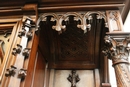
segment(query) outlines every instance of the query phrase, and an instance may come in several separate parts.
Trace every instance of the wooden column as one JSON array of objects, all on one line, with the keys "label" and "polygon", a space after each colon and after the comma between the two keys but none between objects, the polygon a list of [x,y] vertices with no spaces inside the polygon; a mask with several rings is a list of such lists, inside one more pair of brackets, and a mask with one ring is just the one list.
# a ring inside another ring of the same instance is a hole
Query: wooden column
[{"label": "wooden column", "polygon": [[107,58],[111,59],[113,63],[113,68],[114,66],[117,82],[117,87],[129,87],[130,85],[130,73],[128,67],[129,63],[128,60],[130,48],[130,37],[129,32],[123,32],[123,26],[120,13],[118,10],[114,10],[112,11],[106,11],[108,23],[109,28],[109,32],[105,33],[107,34],[104,39],[105,40],[105,44],[103,52]]},{"label": "wooden column", "polygon": [[107,36],[105,36],[105,46],[103,52],[105,55],[106,56],[110,59],[111,59],[113,63],[113,68],[114,66],[117,82],[117,86],[120,87],[129,87],[130,85],[130,72],[128,68],[129,63],[128,60],[130,48],[130,37],[129,35],[125,33],[124,35],[124,33],[120,34],[122,33],[118,34],[111,34],[109,32]]}]

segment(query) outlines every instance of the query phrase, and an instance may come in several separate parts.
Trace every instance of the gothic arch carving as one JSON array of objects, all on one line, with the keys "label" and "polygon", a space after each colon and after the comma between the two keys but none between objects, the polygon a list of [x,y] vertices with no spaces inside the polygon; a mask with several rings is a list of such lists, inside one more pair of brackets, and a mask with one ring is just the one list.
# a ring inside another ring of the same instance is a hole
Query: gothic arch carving
[{"label": "gothic arch carving", "polygon": [[85,34],[86,32],[91,30],[91,23],[90,25],[92,18],[93,20],[92,15],[93,14],[97,14],[96,17],[97,15],[97,19],[104,19],[106,28],[107,26],[107,22],[105,12],[97,11],[89,11],[87,12],[74,12],[60,13],[45,13],[41,14],[37,22],[37,23],[36,27],[38,31],[40,21],[46,21],[47,17],[48,16],[52,16],[50,21],[56,21],[56,25],[53,25],[52,28],[53,29],[57,31],[61,31],[66,29],[66,25],[63,25],[62,22],[65,21],[69,21],[69,16],[74,16],[74,20],[76,21],[80,21],[82,23],[78,24],[77,23],[77,27],[83,30]]}]

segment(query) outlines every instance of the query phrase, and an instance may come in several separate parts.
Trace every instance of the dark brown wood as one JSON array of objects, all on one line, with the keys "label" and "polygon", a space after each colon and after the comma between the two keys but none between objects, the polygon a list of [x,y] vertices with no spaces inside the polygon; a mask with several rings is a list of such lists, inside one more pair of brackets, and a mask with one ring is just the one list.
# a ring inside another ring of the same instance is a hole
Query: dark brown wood
[{"label": "dark brown wood", "polygon": [[[90,29],[85,30],[88,32],[84,33],[86,31],[82,31],[83,27],[82,28],[82,30],[79,27],[79,29],[75,26],[79,25],[75,20],[74,22],[73,17],[71,17],[69,18],[69,22],[66,26],[66,30],[64,31],[59,35],[57,31],[56,33],[51,27],[55,26],[55,30],[57,30],[59,29],[61,25],[56,24],[56,26],[53,25],[54,22],[48,22],[50,21],[45,22],[41,22],[41,35],[45,35],[44,36],[40,36],[40,39],[42,39],[40,42],[40,49],[45,49],[46,47],[46,50],[43,50],[43,54],[47,57],[45,57],[49,62],[49,68],[65,69],[69,68],[68,69],[76,68],[81,69],[92,69],[100,66],[98,64],[99,52],[98,54],[99,49],[100,49],[98,45],[100,44],[100,37],[102,26],[104,26],[104,23],[102,19],[96,19],[96,15],[93,16],[93,20],[92,24],[90,21],[91,29]],[[47,39],[43,39],[42,37],[46,38],[47,37],[49,38]],[[43,43],[47,45],[44,47]],[[53,13],[53,15],[57,15],[58,16],[57,14]],[[49,55],[46,53],[51,54],[49,58]],[[43,17],[41,16],[43,18],[44,18],[44,14],[43,13]],[[79,26],[83,26],[82,24]],[[96,12],[93,13],[97,14]],[[81,22],[83,22],[82,19]],[[44,19],[39,19],[42,20]],[[51,15],[50,13],[49,15]],[[59,20],[58,18],[57,20]],[[85,28],[86,26],[85,24]],[[91,15],[91,12],[90,13]],[[77,14],[78,16],[78,13]],[[45,27],[46,26],[48,27]],[[44,54],[45,53],[47,54]]]},{"label": "dark brown wood", "polygon": [[[23,67],[28,70],[27,71],[27,76],[26,76],[24,81],[20,82],[20,87],[48,87],[50,70],[51,68],[58,69],[94,69],[95,74],[95,86],[98,87],[101,85],[103,87],[111,87],[109,82],[108,63],[108,59],[104,59],[104,58],[101,53],[101,49],[104,44],[102,43],[105,32],[108,30],[107,28],[104,28],[104,20],[95,20],[97,15],[96,13],[92,15],[95,17],[92,24],[92,29],[85,34],[84,35],[84,31],[81,30],[76,27],[78,23],[78,22],[74,21],[72,14],[69,18],[70,21],[65,22],[64,20],[61,24],[62,25],[66,24],[66,31],[64,31],[60,34],[56,31],[52,29],[52,25],[53,26],[57,27],[57,23],[56,25],[55,22],[50,22],[50,14],[49,16],[45,22],[39,22],[38,24],[40,28],[38,29],[41,30],[36,33],[41,35],[39,36],[34,35],[33,42],[33,46],[29,41],[28,47],[32,46],[32,50],[30,55],[29,58],[31,59],[25,59]],[[26,0],[18,1],[14,0],[8,1],[10,0],[4,0],[6,1],[1,1],[0,6],[1,6],[0,11],[0,19],[2,19],[2,21],[0,21],[0,29],[8,28],[9,29],[13,27],[17,21],[22,20],[20,19],[24,16],[22,15],[27,15],[34,19],[33,21],[37,22],[37,17],[41,15],[38,14],[44,13],[48,13],[55,12],[57,15],[60,11],[60,16],[62,13],[69,12],[77,12],[82,13],[82,17],[85,11],[109,10],[113,10],[113,11],[117,10],[117,13],[119,13],[118,9],[120,9],[120,7],[123,13],[123,9],[127,8],[130,6],[123,0],[69,0]],[[8,68],[15,63],[16,58],[12,56],[9,56],[9,60],[8,60],[6,68]],[[8,78],[4,77],[2,83],[2,87],[8,87],[8,83],[10,82],[10,77]],[[126,72],[127,70],[124,64],[121,68],[119,65],[115,66],[114,66],[116,70],[116,73],[121,74],[118,70],[122,70],[122,67]],[[117,30],[119,31],[123,30],[122,27],[122,22],[120,25],[119,22],[121,22],[121,16],[120,19],[115,21],[119,25]],[[114,31],[113,35],[118,33],[111,29],[111,27],[116,25],[112,25],[115,22],[109,23],[107,24],[109,24],[109,31]],[[111,16],[110,17],[109,11],[107,11],[108,22]],[[128,10],[124,10],[125,11],[123,15],[125,15]],[[17,28],[21,28],[23,26],[17,26]],[[17,44],[12,44],[14,45],[9,45],[13,47]],[[99,70],[100,76],[98,76],[98,68]],[[14,36],[18,34],[18,30],[17,33],[14,33]],[[14,38],[14,42],[16,42],[16,38]],[[7,55],[10,55],[9,51]],[[121,72],[122,77],[123,73]],[[7,20],[5,19],[10,18]],[[38,26],[35,27],[38,28]],[[44,20],[39,20],[42,21]],[[60,28],[62,27],[61,25]],[[12,38],[11,41],[13,40]],[[119,78],[120,80],[120,75]]]},{"label": "dark brown wood", "polygon": [[113,4],[118,3],[122,3],[125,1],[123,0],[108,0],[110,1],[106,0],[97,0],[99,1],[95,0],[20,0],[19,2],[15,0],[10,0],[12,1],[8,0],[4,0],[6,1],[1,1],[2,5],[1,3],[0,6],[13,6],[11,5],[16,6],[18,6],[23,5],[27,3],[36,3],[42,5],[40,4],[45,5],[50,5],[53,4],[60,5],[64,4],[62,5],[67,4],[71,4],[72,6],[72,2],[74,5],[74,3],[79,4],[79,3],[86,4],[84,3],[93,4],[102,4],[100,3],[104,4],[108,3],[111,4],[115,3]]},{"label": "dark brown wood", "polygon": [[[10,0],[5,1],[1,2],[3,4],[0,4],[1,7],[0,12],[0,16],[16,15],[20,15],[24,13],[30,13],[34,15],[35,15],[34,9],[36,8],[37,8],[38,12],[38,13],[49,12],[53,12],[74,11],[78,11],[95,10],[109,10],[123,8],[125,4],[124,5],[124,0],[113,0],[115,1],[111,0],[107,1],[108,0],[97,0],[99,1],[93,0],[94,1],[88,0],[81,0],[83,1],[78,0],[74,1],[68,0],[67,1],[61,0],[55,0],[51,1],[47,0],[46,1],[42,0],[36,0],[30,1],[32,0],[27,1],[23,0],[25,1],[20,1],[18,2],[14,0],[8,1]],[[24,10],[24,8],[28,9],[29,6],[29,11]],[[36,5],[37,3],[37,7],[33,6],[34,4]],[[33,9],[30,9],[30,7],[33,8]],[[9,13],[11,14],[8,14]]]}]

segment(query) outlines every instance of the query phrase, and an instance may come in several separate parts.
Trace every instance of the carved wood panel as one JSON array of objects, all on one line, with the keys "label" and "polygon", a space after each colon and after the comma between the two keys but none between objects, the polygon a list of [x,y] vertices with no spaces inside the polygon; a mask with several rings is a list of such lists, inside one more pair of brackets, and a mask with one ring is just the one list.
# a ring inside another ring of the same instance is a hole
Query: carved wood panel
[{"label": "carved wood panel", "polygon": [[[86,33],[80,29],[76,27],[76,23],[71,23],[67,25],[67,28],[65,32],[61,32],[63,33],[59,35],[57,35],[58,40],[57,38],[57,45],[58,49],[56,49],[56,53],[57,55],[55,61],[55,63],[56,67],[60,68],[60,66],[71,68],[77,68],[74,66],[79,66],[79,67],[83,65],[84,66],[88,65],[91,66],[91,64],[94,68],[95,67],[94,64],[95,66],[94,53],[94,49],[95,45],[94,47],[95,32],[96,28],[92,27],[92,29]],[[66,65],[67,64],[69,65]]]},{"label": "carved wood panel", "polygon": [[60,54],[59,60],[69,60],[67,61],[71,60],[75,60],[73,61],[78,60],[88,60],[90,61],[91,59],[88,54],[92,53],[91,52],[91,48],[92,50],[93,45],[91,41],[89,41],[90,35],[87,33],[84,34],[82,30],[78,29],[75,27],[71,27],[69,28],[68,26],[68,29],[66,31],[59,35],[59,47],[60,45],[59,52],[59,56]]},{"label": "carved wood panel", "polygon": [[[46,47],[41,44],[40,45],[40,47],[45,47],[40,49],[44,49],[48,47],[49,51],[50,51],[49,56],[46,56],[46,50],[41,50],[44,52],[43,54],[49,62],[49,67],[52,68],[64,68],[68,69],[72,68],[87,69],[92,69],[98,67],[99,50],[100,38],[101,31],[104,26],[105,28],[105,25],[106,19],[104,23],[103,17],[105,18],[102,13],[98,12],[89,12],[85,14],[77,13],[71,13],[70,11],[71,15],[65,14],[63,16],[55,14],[53,13],[52,15],[51,13],[47,14],[47,13],[42,15],[40,20],[45,21],[41,23],[42,29],[41,36],[43,36],[45,37],[40,39],[40,44],[41,43],[45,42],[47,46]],[[90,27],[86,27],[89,23]],[[65,22],[63,19],[63,18],[67,20]],[[80,28],[77,26],[81,25],[81,27]],[[65,26],[63,30],[62,27],[62,26]],[[79,21],[78,18],[78,17],[80,17]],[[47,17],[45,16],[50,15]],[[83,16],[85,15],[87,15],[88,16]],[[43,41],[41,41],[41,40],[45,40]],[[54,27],[55,25],[55,29]],[[82,18],[83,17],[83,20]],[[49,39],[46,39],[47,38]]]}]

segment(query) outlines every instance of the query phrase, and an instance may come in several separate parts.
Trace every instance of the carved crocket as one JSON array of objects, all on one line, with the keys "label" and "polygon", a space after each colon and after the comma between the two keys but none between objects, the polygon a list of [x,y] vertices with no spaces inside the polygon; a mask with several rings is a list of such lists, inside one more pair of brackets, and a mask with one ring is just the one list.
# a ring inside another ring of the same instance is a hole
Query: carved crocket
[{"label": "carved crocket", "polygon": [[76,83],[80,81],[80,79],[78,75],[76,75],[76,71],[74,70],[72,70],[72,75],[69,74],[69,77],[67,78],[70,83],[71,81],[71,87],[76,87]]}]

